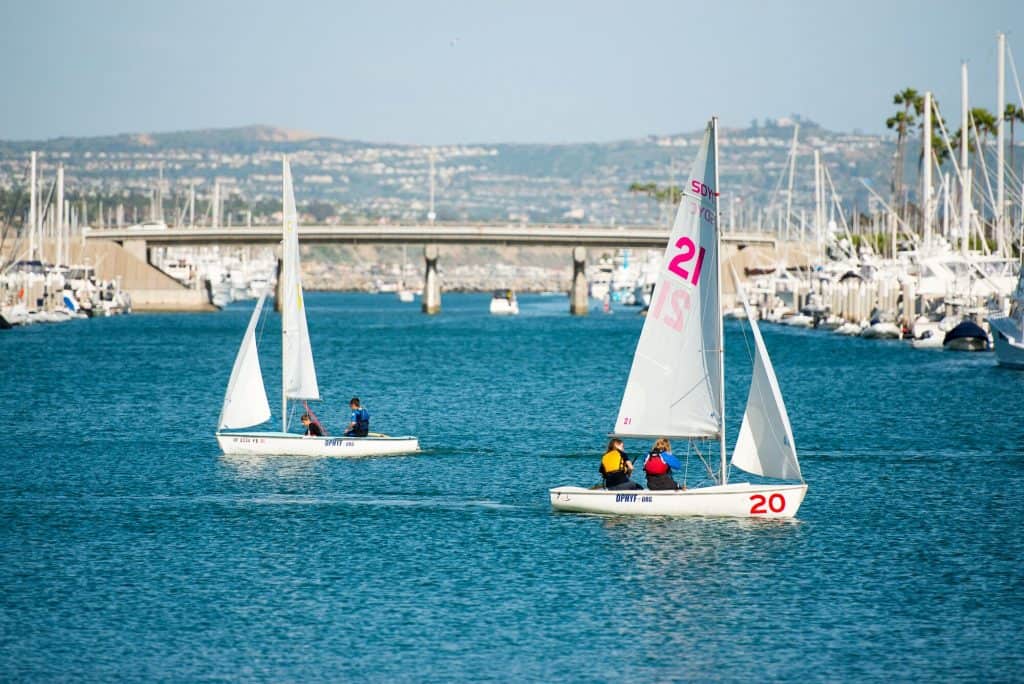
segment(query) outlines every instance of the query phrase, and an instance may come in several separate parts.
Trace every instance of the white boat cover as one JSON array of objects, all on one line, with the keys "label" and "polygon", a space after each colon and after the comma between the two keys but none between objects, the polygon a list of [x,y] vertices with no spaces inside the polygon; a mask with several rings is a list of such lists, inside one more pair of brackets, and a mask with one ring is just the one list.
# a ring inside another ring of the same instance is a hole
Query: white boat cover
[{"label": "white boat cover", "polygon": [[747,472],[766,477],[790,480],[802,479],[790,423],[775,373],[756,320],[750,309],[741,285],[734,272],[738,294],[746,310],[756,348],[751,384],[744,416],[732,458],[733,465]]},{"label": "white boat cover", "polygon": [[650,307],[639,339],[614,430],[615,434],[623,436],[716,438],[722,429],[721,402],[721,311],[719,301],[716,199],[716,155],[710,123],[690,173],[687,179],[668,243],[656,279]]},{"label": "white boat cover", "polygon": [[219,421],[219,429],[234,429],[250,427],[269,420],[271,413],[260,367],[255,331],[266,297],[265,291],[260,297],[252,314],[233,366],[226,392]]},{"label": "white boat cover", "polygon": [[281,296],[282,300],[282,377],[284,398],[314,400],[319,399],[319,392],[305,312],[301,278],[300,256],[298,236],[298,219],[290,167],[286,157],[283,161],[283,259]]}]

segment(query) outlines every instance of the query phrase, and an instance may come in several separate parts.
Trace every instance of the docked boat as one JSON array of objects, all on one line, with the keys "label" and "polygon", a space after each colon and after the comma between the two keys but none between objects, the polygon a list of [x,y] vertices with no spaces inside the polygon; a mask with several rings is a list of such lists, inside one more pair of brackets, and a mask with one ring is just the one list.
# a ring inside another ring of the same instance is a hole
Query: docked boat
[{"label": "docked boat", "polygon": [[1009,316],[989,318],[992,329],[994,346],[998,363],[1005,367],[1024,370],[1024,269],[1022,269],[1019,278],[1016,290],[1013,296]]},{"label": "docked boat", "polygon": [[513,289],[506,289],[504,290],[497,290],[493,292],[489,310],[492,315],[519,315],[519,309],[518,302]]},{"label": "docked boat", "polygon": [[944,349],[956,351],[985,351],[989,349],[989,338],[984,329],[972,321],[964,320],[946,333],[942,344]]},{"label": "docked boat", "polygon": [[365,437],[306,436],[289,433],[289,402],[319,400],[320,396],[304,306],[299,254],[298,223],[290,167],[286,158],[283,162],[283,245],[281,334],[282,338],[282,424],[280,432],[258,431],[238,431],[269,421],[271,414],[258,357],[256,330],[266,297],[267,287],[263,291],[251,316],[230,376],[216,434],[222,453],[232,455],[281,455],[335,457],[359,457],[403,454],[419,451],[418,439],[412,436],[394,437],[373,433]]},{"label": "docked boat", "polygon": [[[753,374],[747,404],[731,463],[735,468],[783,483],[730,483],[725,439],[723,326],[721,305],[720,250],[717,154],[717,119],[711,119],[682,197],[657,277],[653,301],[644,322],[613,432],[618,438],[651,439],[662,437],[687,441],[698,454],[708,454],[709,484],[690,489],[669,491],[591,489],[568,485],[548,490],[552,509],[565,512],[631,515],[793,518],[808,489],[800,472],[791,428],[776,377],[756,320],[737,281],[738,297],[744,304],[755,344]],[[711,462],[718,461],[717,473]]]}]

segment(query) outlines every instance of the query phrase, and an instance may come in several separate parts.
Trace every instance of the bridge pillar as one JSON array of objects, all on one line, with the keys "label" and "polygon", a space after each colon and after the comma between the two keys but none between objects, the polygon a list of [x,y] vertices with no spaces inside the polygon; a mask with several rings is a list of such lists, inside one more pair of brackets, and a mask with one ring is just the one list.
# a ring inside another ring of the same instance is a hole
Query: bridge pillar
[{"label": "bridge pillar", "polygon": [[585,272],[586,258],[586,248],[578,246],[573,249],[573,276],[569,294],[571,315],[586,315],[589,309],[588,290],[588,284]]},{"label": "bridge pillar", "polygon": [[425,271],[423,294],[421,300],[423,313],[431,315],[439,313],[441,309],[441,286],[437,268],[437,262],[439,255],[438,247],[433,244],[429,244],[424,247]]}]

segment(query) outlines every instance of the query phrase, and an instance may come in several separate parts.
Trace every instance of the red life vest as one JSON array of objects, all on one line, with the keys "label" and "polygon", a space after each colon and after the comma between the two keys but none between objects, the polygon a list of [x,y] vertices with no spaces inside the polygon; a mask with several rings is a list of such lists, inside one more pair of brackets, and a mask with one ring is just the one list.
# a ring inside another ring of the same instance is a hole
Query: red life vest
[{"label": "red life vest", "polygon": [[649,475],[663,475],[669,473],[669,467],[660,454],[661,453],[654,453],[649,454],[644,466],[645,473]]}]

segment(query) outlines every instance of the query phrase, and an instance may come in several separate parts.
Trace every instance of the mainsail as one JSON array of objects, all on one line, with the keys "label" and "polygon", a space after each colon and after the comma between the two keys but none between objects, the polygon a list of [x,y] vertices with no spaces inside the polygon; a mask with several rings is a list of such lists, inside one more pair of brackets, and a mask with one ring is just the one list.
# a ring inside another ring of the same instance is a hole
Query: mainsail
[{"label": "mainsail", "polygon": [[747,472],[771,478],[802,480],[791,427],[776,376],[753,312],[750,308],[738,279],[733,272],[738,296],[742,302],[750,325],[756,348],[751,384],[744,416],[732,458],[733,465]]},{"label": "mainsail", "polygon": [[716,438],[722,433],[721,311],[719,302],[717,212],[717,153],[713,121],[708,128],[685,186],[654,288],[651,303],[636,350],[615,426],[615,434],[622,436]]},{"label": "mainsail", "polygon": [[285,157],[283,164],[283,265],[281,275],[282,282],[280,287],[282,320],[282,379],[284,400],[293,399],[319,400],[318,385],[305,313],[301,281],[298,233],[298,220],[289,161]]},{"label": "mainsail", "polygon": [[255,334],[255,330],[266,298],[265,291],[260,297],[252,314],[233,366],[226,392],[219,421],[219,429],[230,429],[250,427],[267,421],[271,415],[270,409],[262,377]]}]

